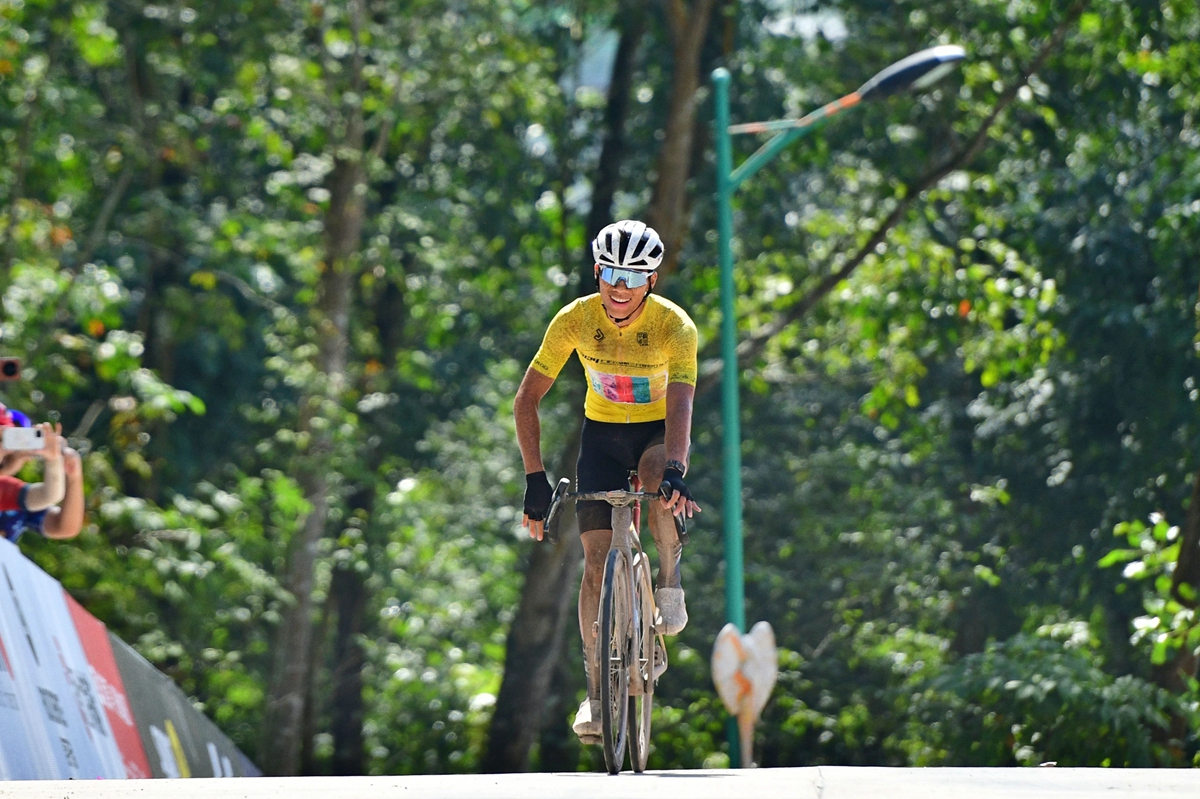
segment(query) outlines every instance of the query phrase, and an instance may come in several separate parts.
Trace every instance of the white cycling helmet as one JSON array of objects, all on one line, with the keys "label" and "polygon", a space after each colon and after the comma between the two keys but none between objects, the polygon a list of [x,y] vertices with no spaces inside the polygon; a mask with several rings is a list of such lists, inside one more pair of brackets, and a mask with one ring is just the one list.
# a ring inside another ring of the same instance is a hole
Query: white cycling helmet
[{"label": "white cycling helmet", "polygon": [[664,246],[657,232],[640,221],[632,220],[624,220],[605,226],[591,244],[596,263],[603,267],[608,266],[651,272],[655,270],[661,262],[664,254]]}]

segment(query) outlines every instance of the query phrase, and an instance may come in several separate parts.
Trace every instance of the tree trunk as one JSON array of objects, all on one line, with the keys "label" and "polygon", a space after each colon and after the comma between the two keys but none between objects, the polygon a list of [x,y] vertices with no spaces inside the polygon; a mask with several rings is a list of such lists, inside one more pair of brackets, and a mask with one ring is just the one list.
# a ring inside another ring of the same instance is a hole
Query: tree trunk
[{"label": "tree trunk", "polygon": [[321,704],[318,700],[322,687],[318,681],[320,667],[326,662],[330,625],[332,620],[330,607],[327,602],[321,609],[320,620],[315,629],[304,693],[305,698],[303,707],[302,730],[300,739],[299,774],[306,776],[314,776],[320,774],[315,751],[315,739],[320,721]]},{"label": "tree trunk", "polygon": [[700,58],[715,0],[695,0],[690,10],[683,0],[664,0],[664,9],[673,49],[673,73],[664,140],[658,159],[657,177],[648,214],[648,223],[657,230],[665,245],[666,252],[659,271],[669,275],[675,271],[680,251],[687,233],[687,184],[690,177],[696,123],[695,104],[700,82]]},{"label": "tree trunk", "polygon": [[[1196,609],[1198,603],[1194,593],[1186,597],[1182,588],[1185,584],[1195,591],[1200,590],[1200,469],[1197,469],[1190,500],[1181,532],[1182,538],[1175,570],[1172,576],[1171,597],[1185,607]],[[1152,675],[1158,684],[1178,697],[1184,695],[1189,690],[1189,681],[1198,677],[1198,658],[1195,650],[1184,645],[1176,653],[1172,659],[1155,669]],[[1182,760],[1184,755],[1182,745],[1189,734],[1189,721],[1187,717],[1178,713],[1172,715],[1169,727],[1156,737],[1176,754],[1176,760]]]},{"label": "tree trunk", "polygon": [[563,772],[573,770],[576,764],[571,758],[571,741],[573,733],[569,726],[571,717],[575,709],[574,700],[578,690],[586,684],[582,672],[576,669],[582,667],[582,658],[578,658],[578,665],[569,655],[567,637],[564,633],[560,638],[554,673],[545,705],[543,725],[539,738],[539,770],[543,772]]},{"label": "tree trunk", "polygon": [[269,686],[264,718],[261,764],[265,774],[275,776],[295,776],[299,771],[302,733],[310,652],[312,647],[312,594],[317,547],[327,515],[326,480],[318,473],[303,481],[305,494],[313,507],[291,549],[285,583],[294,601],[284,612],[275,641],[275,669]]},{"label": "tree trunk", "polygon": [[326,185],[331,195],[326,221],[326,263],[320,279],[315,319],[318,341],[317,365],[321,376],[302,406],[303,428],[311,435],[311,443],[298,480],[313,508],[291,550],[284,583],[295,601],[284,613],[275,644],[276,667],[269,687],[264,722],[262,769],[269,775],[290,776],[298,773],[307,683],[313,638],[312,625],[314,574],[319,542],[324,533],[329,507],[327,468],[333,445],[328,430],[344,387],[348,350],[349,310],[364,217],[364,193],[357,188],[365,182],[362,145],[363,131],[361,113],[349,118],[344,146],[351,154],[337,158]]},{"label": "tree trunk", "polygon": [[365,663],[365,656],[359,638],[363,630],[364,614],[367,602],[367,590],[361,574],[353,568],[339,568],[334,571],[331,588],[331,596],[337,607],[337,625],[334,644],[335,664],[332,675],[333,697],[331,727],[334,743],[332,762],[332,773],[337,776],[364,775],[366,764],[363,733],[364,710],[362,673]]},{"label": "tree trunk", "polygon": [[605,135],[593,185],[590,210],[587,218],[585,249],[581,287],[591,285],[593,258],[589,243],[601,229],[612,221],[612,206],[620,178],[620,167],[626,156],[625,122],[629,114],[636,63],[636,54],[646,30],[646,15],[639,3],[631,3],[622,12],[622,26],[610,83],[605,115]]}]

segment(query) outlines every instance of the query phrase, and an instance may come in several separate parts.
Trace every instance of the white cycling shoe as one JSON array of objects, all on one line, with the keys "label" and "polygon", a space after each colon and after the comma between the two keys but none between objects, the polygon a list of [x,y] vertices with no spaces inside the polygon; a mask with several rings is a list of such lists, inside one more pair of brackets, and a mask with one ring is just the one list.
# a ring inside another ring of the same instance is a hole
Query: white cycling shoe
[{"label": "white cycling shoe", "polygon": [[574,720],[572,728],[582,744],[600,744],[602,740],[601,716],[602,712],[601,702],[597,700],[590,700],[585,698],[581,703]]},{"label": "white cycling shoe", "polygon": [[654,592],[655,602],[662,619],[661,632],[666,635],[677,635],[686,627],[688,620],[688,615],[686,610],[684,592],[683,588],[659,588]]}]

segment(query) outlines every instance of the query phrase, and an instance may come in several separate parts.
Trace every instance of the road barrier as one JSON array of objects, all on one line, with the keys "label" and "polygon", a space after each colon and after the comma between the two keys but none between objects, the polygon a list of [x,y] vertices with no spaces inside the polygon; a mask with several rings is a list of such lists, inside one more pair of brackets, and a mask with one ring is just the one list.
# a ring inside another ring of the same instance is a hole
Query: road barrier
[{"label": "road barrier", "polygon": [[101,779],[261,776],[261,772],[208,718],[195,709],[180,689],[67,594],[60,584],[22,555],[16,546],[0,538],[0,780]]}]

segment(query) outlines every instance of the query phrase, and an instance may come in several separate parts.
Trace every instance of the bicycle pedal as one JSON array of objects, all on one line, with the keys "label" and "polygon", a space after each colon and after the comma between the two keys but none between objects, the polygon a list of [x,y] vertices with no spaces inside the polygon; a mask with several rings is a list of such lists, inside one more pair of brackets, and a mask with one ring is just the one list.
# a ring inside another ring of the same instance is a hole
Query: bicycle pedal
[{"label": "bicycle pedal", "polygon": [[653,680],[656,682],[661,675],[668,669],[668,659],[666,650],[661,635],[655,639],[653,658]]}]

